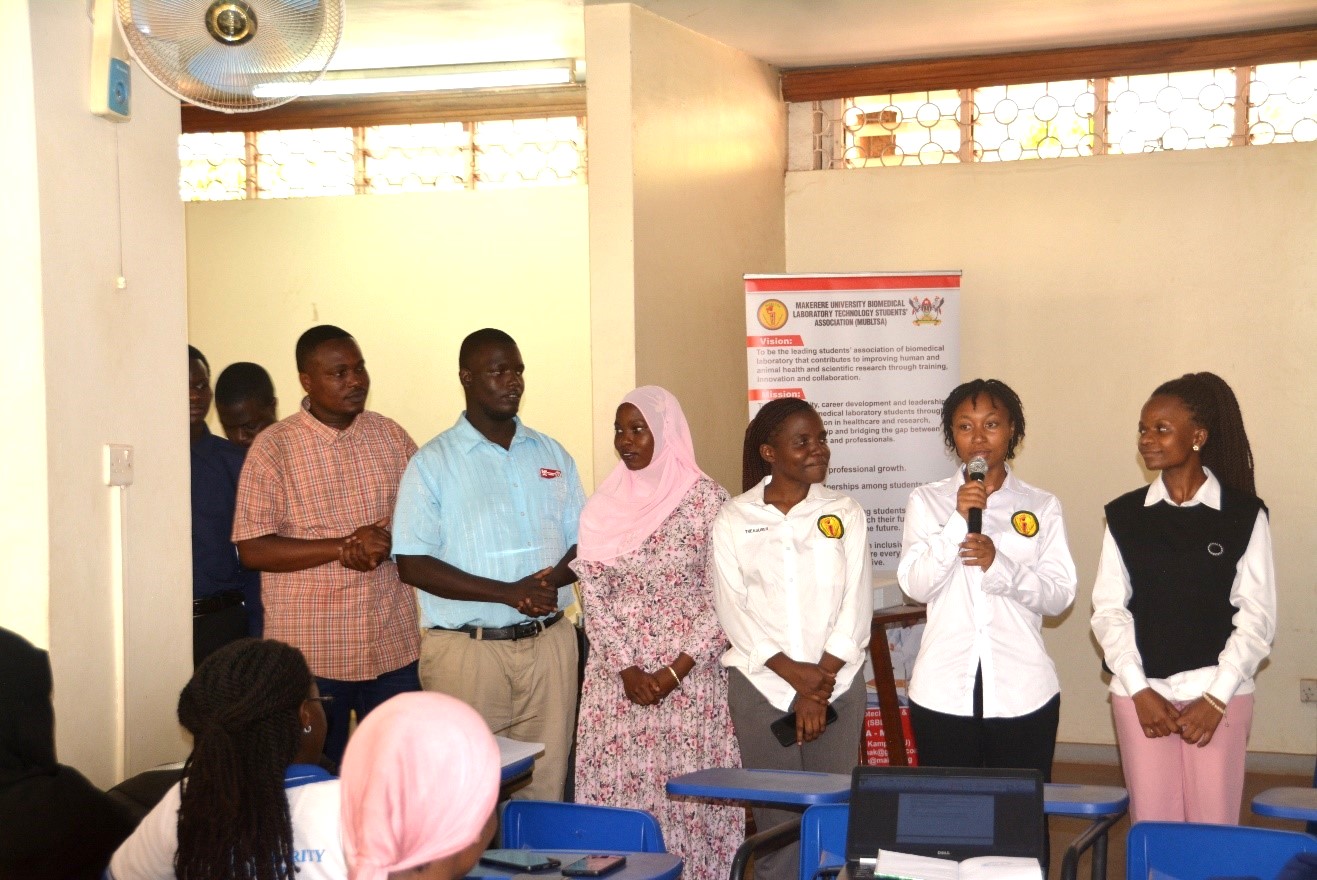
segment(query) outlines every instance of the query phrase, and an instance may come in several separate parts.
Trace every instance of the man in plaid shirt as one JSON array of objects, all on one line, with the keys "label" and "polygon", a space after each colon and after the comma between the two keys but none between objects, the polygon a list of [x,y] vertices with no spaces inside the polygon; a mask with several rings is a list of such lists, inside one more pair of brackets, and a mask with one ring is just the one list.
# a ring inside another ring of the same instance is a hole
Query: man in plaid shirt
[{"label": "man in plaid shirt", "polygon": [[324,754],[337,763],[346,744],[349,712],[356,710],[358,721],[392,694],[418,689],[419,634],[414,593],[400,581],[391,554],[390,522],[400,477],[417,446],[399,424],[364,408],[370,383],[362,353],[350,333],[324,324],[306,331],[295,346],[299,377],[306,394],[299,411],[260,433],[251,447],[239,481],[233,537],[244,565],[261,571],[266,637],[294,645],[304,652],[324,698],[329,727]]}]

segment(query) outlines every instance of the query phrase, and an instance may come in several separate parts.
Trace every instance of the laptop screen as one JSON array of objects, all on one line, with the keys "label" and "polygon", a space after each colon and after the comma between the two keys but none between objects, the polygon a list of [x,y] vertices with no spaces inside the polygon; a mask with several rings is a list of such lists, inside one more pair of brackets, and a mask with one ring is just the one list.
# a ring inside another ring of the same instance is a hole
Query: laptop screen
[{"label": "laptop screen", "polygon": [[857,767],[853,773],[847,844],[847,861],[875,858],[879,849],[958,860],[983,855],[996,855],[1041,858],[1043,851],[1043,792],[1041,776],[1034,770],[995,770],[917,767],[911,768]]}]

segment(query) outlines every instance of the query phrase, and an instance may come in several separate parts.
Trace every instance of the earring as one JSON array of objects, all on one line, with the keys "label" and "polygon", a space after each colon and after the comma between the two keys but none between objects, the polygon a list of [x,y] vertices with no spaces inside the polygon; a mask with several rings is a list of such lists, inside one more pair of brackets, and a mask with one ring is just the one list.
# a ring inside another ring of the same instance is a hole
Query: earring
[{"label": "earring", "polygon": [[1200,451],[1200,447],[1197,443],[1192,445],[1192,449],[1195,453],[1196,452]]},{"label": "earring", "polygon": [[305,734],[310,734],[312,730],[312,726],[308,724],[301,730]]}]

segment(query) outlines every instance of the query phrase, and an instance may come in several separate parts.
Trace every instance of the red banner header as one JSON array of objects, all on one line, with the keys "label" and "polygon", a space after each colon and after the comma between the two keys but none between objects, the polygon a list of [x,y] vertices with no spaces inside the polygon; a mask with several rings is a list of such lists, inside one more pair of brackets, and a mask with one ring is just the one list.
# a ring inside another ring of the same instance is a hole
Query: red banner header
[{"label": "red banner header", "polygon": [[961,276],[957,274],[938,274],[932,275],[844,276],[800,276],[746,277],[744,290],[748,293],[806,293],[837,290],[850,291],[928,289],[955,289],[960,287]]},{"label": "red banner header", "polygon": [[750,389],[748,393],[748,400],[753,401],[764,401],[785,398],[796,398],[805,399],[805,393],[803,388],[776,388],[774,389]]},{"label": "red banner header", "polygon": [[799,335],[774,335],[770,336],[747,336],[747,348],[770,347],[798,347],[803,346],[803,338]]}]

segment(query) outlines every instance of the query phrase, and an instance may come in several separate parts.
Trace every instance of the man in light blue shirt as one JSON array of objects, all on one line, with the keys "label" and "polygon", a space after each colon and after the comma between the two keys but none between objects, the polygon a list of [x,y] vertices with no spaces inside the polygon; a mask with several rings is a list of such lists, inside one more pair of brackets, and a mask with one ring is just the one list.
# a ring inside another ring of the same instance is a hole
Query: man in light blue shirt
[{"label": "man in light blue shirt", "polygon": [[562,610],[573,602],[571,561],[575,556],[578,519],[585,499],[575,463],[558,442],[523,425],[517,415],[524,387],[522,358],[514,340],[502,331],[488,328],[471,333],[461,344],[458,371],[467,407],[454,426],[427,443],[410,461],[400,485],[393,524],[393,548],[402,580],[419,590],[422,629],[420,676],[424,688],[452,695],[476,707],[496,734],[546,745],[529,784],[516,796],[549,801],[562,798],[575,717],[578,660],[574,628],[563,620]]}]

